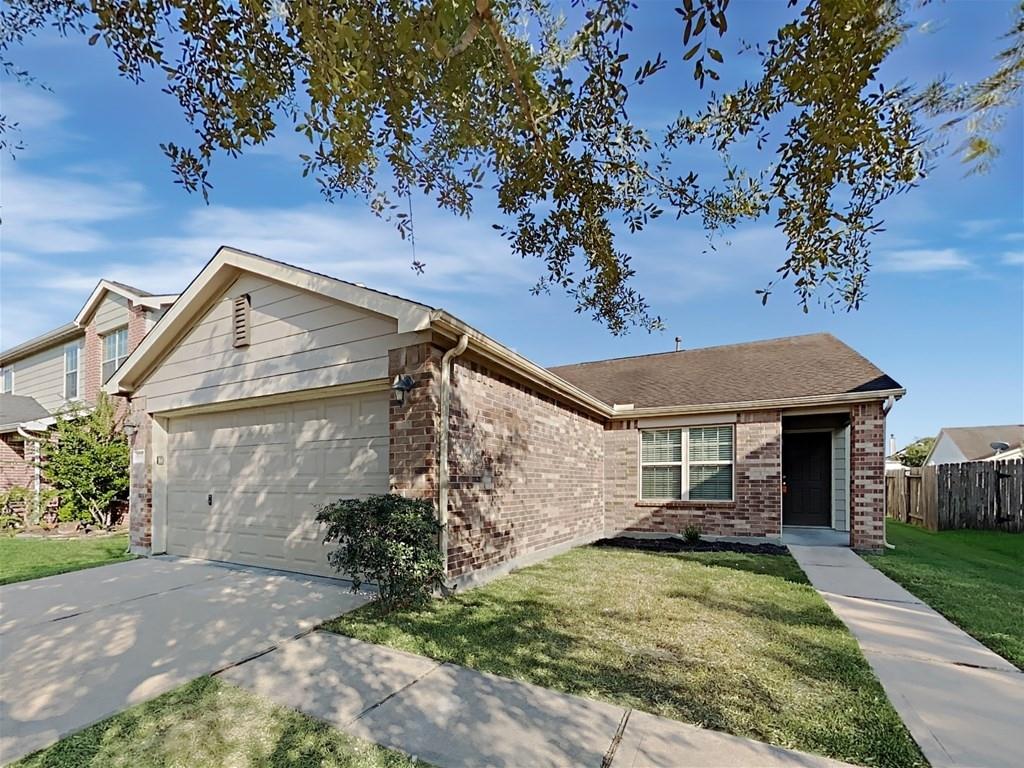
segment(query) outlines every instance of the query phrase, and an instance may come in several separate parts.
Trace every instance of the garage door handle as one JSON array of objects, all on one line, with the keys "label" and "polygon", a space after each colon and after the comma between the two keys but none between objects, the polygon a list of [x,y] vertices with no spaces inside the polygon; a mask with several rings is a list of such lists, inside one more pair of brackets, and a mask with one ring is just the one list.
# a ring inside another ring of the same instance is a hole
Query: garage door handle
[{"label": "garage door handle", "polygon": [[212,493],[210,494],[208,494],[207,501],[208,502],[208,506],[212,506]]}]

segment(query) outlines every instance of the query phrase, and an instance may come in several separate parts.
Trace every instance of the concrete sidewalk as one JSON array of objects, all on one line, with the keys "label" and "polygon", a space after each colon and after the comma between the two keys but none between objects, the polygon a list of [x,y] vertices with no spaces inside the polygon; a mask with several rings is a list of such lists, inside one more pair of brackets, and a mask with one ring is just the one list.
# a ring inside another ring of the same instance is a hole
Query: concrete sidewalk
[{"label": "concrete sidewalk", "polygon": [[498,766],[531,768],[543,766],[591,766],[595,768],[650,766],[706,768],[803,766],[807,768],[845,765],[838,762],[668,720],[618,706],[574,696],[324,632],[316,632],[285,644],[267,655],[221,673],[221,678],[332,724],[348,732],[440,766]]},{"label": "concrete sidewalk", "polygon": [[5,764],[89,725],[200,676],[243,661],[366,601],[370,595],[352,595],[346,582],[176,558],[144,558],[0,587],[0,764]]},{"label": "concrete sidewalk", "polygon": [[895,582],[879,572],[849,549],[790,545],[790,550],[813,584],[856,638],[893,704],[933,768],[947,766],[1009,768],[1021,765],[1021,740],[1024,733],[1024,674],[1003,658],[990,651]]}]

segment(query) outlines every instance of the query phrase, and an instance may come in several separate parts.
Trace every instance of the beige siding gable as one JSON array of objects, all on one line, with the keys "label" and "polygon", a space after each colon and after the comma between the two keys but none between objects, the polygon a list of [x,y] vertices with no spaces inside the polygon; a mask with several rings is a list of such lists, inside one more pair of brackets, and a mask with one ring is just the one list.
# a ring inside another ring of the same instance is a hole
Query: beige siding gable
[{"label": "beige siding gable", "polygon": [[[175,345],[170,352],[149,375],[137,394],[147,397],[147,409],[154,412],[308,389],[341,385],[388,377],[388,349],[414,343],[419,333],[398,334],[396,320],[291,286],[248,274],[237,279]],[[233,346],[232,310],[235,297],[247,293],[251,299],[250,345],[238,348]]]},{"label": "beige siding gable", "polygon": [[119,328],[127,326],[129,319],[129,301],[124,297],[108,291],[96,310],[91,321],[97,333],[103,335]]},{"label": "beige siding gable", "polygon": [[[14,394],[32,397],[43,407],[52,412],[58,411],[67,404],[64,398],[64,348],[69,344],[82,344],[80,339],[60,343],[9,364],[13,370],[14,386]],[[82,365],[83,356],[80,349],[79,360]]]}]

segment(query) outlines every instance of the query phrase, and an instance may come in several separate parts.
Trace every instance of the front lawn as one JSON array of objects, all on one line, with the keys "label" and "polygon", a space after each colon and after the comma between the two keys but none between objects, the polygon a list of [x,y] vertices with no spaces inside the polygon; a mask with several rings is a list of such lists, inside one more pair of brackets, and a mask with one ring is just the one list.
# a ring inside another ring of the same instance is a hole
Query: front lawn
[{"label": "front lawn", "polygon": [[872,564],[985,645],[1018,667],[1024,670],[1024,534],[974,530],[932,532],[888,519],[886,536],[895,549],[866,559]]},{"label": "front lawn", "polygon": [[402,754],[359,740],[302,714],[275,705],[251,693],[206,677],[96,724],[14,764],[11,768],[170,768],[180,766],[196,768],[231,766],[290,768],[410,768],[417,763]]},{"label": "front lawn", "polygon": [[325,629],[559,690],[614,703],[772,743],[867,765],[908,766],[925,764],[922,756],[894,711],[852,637],[806,580],[791,557],[729,553],[661,554],[591,547],[581,548],[424,609],[381,616],[372,604],[328,623]]},{"label": "front lawn", "polygon": [[128,536],[118,535],[90,538],[60,540],[4,537],[0,537],[0,585],[23,581],[130,559],[134,557],[127,553]]}]

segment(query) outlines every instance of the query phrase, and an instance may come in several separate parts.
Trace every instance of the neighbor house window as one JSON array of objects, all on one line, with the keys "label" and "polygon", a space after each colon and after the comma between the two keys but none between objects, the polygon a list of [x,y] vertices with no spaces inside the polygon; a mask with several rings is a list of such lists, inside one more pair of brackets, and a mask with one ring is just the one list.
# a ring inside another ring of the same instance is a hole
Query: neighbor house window
[{"label": "neighbor house window", "polygon": [[641,431],[641,499],[656,500],[728,501],[733,499],[733,426],[726,425],[685,428],[650,429]]},{"label": "neighbor house window", "polygon": [[66,345],[64,351],[64,398],[68,400],[79,398],[79,356],[80,352],[78,343]]},{"label": "neighbor house window", "polygon": [[107,381],[128,356],[127,341],[127,328],[122,328],[103,337],[102,380]]},{"label": "neighbor house window", "polygon": [[2,369],[2,388],[0,391],[5,394],[13,394],[13,368],[8,368]]}]

